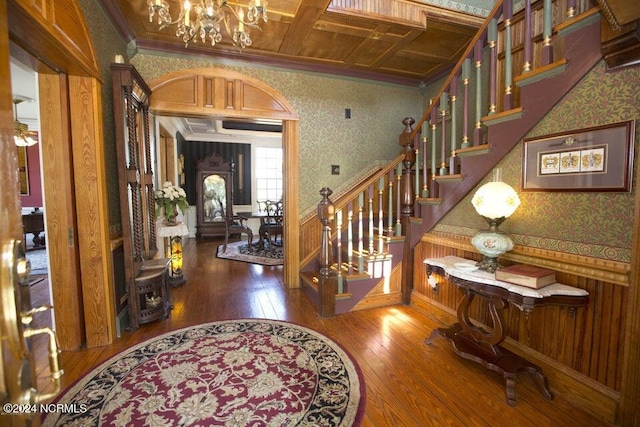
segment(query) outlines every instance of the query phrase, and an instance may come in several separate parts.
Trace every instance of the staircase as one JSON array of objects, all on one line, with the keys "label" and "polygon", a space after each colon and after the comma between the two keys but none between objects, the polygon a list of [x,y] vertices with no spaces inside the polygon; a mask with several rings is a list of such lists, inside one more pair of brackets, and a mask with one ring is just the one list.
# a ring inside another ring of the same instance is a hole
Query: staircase
[{"label": "staircase", "polygon": [[[323,189],[315,224],[303,224],[301,238],[316,233],[318,245],[303,255],[301,277],[303,289],[324,317],[370,307],[409,302],[413,282],[413,247],[495,167],[529,132],[601,59],[599,9],[590,7],[587,1],[577,4],[575,0],[540,1],[534,4],[526,0],[523,10],[513,16],[511,0],[498,2],[418,122],[410,118],[403,120],[405,127],[398,140],[403,150],[400,156],[334,203],[330,199],[331,189]],[[419,135],[424,123],[428,125],[428,135]]]}]

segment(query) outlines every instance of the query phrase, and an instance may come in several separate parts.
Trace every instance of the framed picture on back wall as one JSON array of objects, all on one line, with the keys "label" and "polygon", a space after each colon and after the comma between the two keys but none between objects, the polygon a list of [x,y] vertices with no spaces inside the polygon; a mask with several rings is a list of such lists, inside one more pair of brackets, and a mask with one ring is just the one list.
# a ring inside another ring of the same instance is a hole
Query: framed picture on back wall
[{"label": "framed picture on back wall", "polygon": [[582,191],[586,192],[607,191],[627,192],[631,190],[635,127],[635,121],[632,120],[595,127],[526,139],[524,139],[522,175],[523,191]]},{"label": "framed picture on back wall", "polygon": [[29,190],[28,167],[28,163],[26,147],[21,146],[17,146],[18,153],[19,177],[20,195],[29,195]]}]

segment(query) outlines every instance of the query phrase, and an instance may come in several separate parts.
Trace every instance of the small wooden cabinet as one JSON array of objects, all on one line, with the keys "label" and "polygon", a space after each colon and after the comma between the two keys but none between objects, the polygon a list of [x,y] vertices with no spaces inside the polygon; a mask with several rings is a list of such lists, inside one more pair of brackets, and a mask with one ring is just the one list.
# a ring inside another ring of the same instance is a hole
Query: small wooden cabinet
[{"label": "small wooden cabinet", "polygon": [[232,214],[233,194],[233,163],[225,161],[219,154],[213,154],[198,161],[196,166],[197,172],[196,178],[197,212],[197,227],[196,236],[198,238],[226,236],[226,220]]}]

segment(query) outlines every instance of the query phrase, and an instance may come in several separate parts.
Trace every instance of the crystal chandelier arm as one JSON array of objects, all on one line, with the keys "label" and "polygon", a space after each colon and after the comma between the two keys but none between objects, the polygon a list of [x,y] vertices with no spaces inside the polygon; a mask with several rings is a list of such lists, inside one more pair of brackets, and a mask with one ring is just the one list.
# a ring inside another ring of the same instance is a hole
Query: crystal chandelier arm
[{"label": "crystal chandelier arm", "polygon": [[[254,13],[248,12],[246,20],[243,9],[238,5],[235,9],[225,1],[224,1],[220,7],[225,7],[230,10],[239,23],[241,23],[252,28],[257,28],[262,31],[258,24],[260,16],[260,12]],[[267,22],[266,14],[266,10],[264,10],[264,21]],[[229,34],[233,34],[230,31]],[[253,3],[253,1],[249,4]]]},{"label": "crystal chandelier arm", "polygon": [[157,23],[159,25],[159,29],[161,30],[170,25],[174,25],[178,23],[183,19],[184,15],[184,11],[181,5],[181,12],[178,17],[175,21],[172,20],[169,9],[169,4],[164,0],[147,0],[147,4],[149,8],[149,22],[153,22],[153,17],[157,14],[158,18]]}]

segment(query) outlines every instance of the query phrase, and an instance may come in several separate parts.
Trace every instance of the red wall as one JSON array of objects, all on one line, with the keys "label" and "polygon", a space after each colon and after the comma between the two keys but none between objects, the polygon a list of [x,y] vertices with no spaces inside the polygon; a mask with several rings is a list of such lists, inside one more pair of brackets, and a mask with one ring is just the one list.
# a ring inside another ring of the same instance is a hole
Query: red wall
[{"label": "red wall", "polygon": [[27,167],[29,186],[29,195],[22,195],[21,198],[22,208],[34,207],[43,207],[43,203],[41,179],[40,161],[39,148],[40,144],[37,144],[30,147],[26,147],[27,157]]}]

